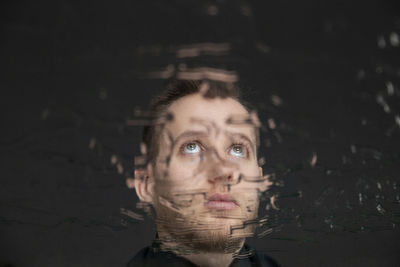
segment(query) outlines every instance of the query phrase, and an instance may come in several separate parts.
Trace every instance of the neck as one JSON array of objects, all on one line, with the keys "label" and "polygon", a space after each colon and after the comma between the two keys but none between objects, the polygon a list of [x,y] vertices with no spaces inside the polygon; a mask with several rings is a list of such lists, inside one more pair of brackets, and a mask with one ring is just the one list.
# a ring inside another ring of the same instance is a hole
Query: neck
[{"label": "neck", "polygon": [[190,245],[194,242],[180,242],[164,231],[163,232],[160,228],[158,232],[161,250],[166,250],[171,251],[180,256],[187,259],[198,266],[205,267],[217,266],[228,267],[232,263],[234,255],[240,251],[244,244],[245,238],[240,239],[235,241],[234,249],[230,249],[230,252],[224,251],[212,251],[213,245],[206,247],[204,245],[200,248]]},{"label": "neck", "polygon": [[227,267],[232,263],[233,259],[233,253],[219,253],[203,252],[205,253],[199,252],[201,253],[195,254],[179,255],[187,259],[195,264],[199,266],[204,267],[218,266]]}]

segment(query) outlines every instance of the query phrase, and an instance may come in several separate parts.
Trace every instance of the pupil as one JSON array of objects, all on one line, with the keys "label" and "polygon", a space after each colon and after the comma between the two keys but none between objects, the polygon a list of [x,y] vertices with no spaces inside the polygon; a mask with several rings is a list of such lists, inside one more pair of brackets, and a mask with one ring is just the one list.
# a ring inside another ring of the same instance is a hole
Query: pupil
[{"label": "pupil", "polygon": [[241,147],[237,146],[235,146],[234,149],[234,151],[238,153],[241,152]]}]

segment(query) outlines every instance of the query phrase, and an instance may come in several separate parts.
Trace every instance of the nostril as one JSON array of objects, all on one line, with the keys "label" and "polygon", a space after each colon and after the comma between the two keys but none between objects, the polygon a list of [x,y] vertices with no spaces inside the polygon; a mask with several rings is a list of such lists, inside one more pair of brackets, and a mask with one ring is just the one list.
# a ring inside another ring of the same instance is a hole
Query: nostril
[{"label": "nostril", "polygon": [[209,179],[209,182],[214,184],[215,183],[219,183],[217,182],[221,183],[228,181],[233,181],[233,174],[228,174],[224,175],[221,175],[213,177],[215,178]]}]

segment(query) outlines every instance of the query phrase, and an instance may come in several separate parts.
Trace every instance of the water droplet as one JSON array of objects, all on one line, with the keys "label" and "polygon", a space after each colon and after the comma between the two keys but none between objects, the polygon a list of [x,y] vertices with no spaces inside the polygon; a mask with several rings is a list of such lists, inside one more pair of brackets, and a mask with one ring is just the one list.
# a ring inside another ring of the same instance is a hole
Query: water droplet
[{"label": "water droplet", "polygon": [[269,118],[267,122],[268,122],[268,125],[270,129],[275,129],[276,128],[276,124],[274,119],[273,118]]},{"label": "water droplet", "polygon": [[394,95],[394,86],[392,82],[388,81],[387,83],[386,81],[386,86],[388,95],[390,96]]},{"label": "water droplet", "polygon": [[242,5],[240,9],[242,14],[245,16],[250,16],[252,15],[252,11],[250,7],[245,5]]},{"label": "water droplet", "polygon": [[396,117],[394,118],[397,125],[400,127],[400,117],[398,114],[394,116]]},{"label": "water droplet", "polygon": [[383,215],[386,211],[384,209],[381,205],[382,204],[378,204],[376,208],[377,209],[379,213]]},{"label": "water droplet", "polygon": [[398,47],[400,44],[400,39],[398,34],[394,32],[392,32],[389,37],[391,45],[395,47]]},{"label": "water droplet", "polygon": [[114,165],[116,164],[118,160],[116,155],[112,155],[110,159],[111,164]]},{"label": "water droplet", "polygon": [[130,189],[136,188],[135,187],[134,182],[134,178],[126,178],[126,186]]},{"label": "water droplet", "polygon": [[217,6],[215,5],[209,5],[207,9],[207,14],[211,16],[215,16],[218,14],[218,10],[219,11]]},{"label": "water droplet", "polygon": [[361,123],[362,125],[366,125],[367,123],[367,119],[363,118],[362,117]]},{"label": "water droplet", "polygon": [[271,95],[271,101],[273,104],[273,105],[277,106],[281,106],[282,104],[282,100],[279,96],[275,95]]},{"label": "water droplet", "polygon": [[380,190],[382,190],[382,187],[380,182],[377,182],[377,188]]},{"label": "water droplet", "polygon": [[316,165],[317,161],[317,155],[314,151],[312,157],[310,161],[310,166],[313,167]]},{"label": "water droplet", "polygon": [[390,108],[384,98],[381,94],[379,94],[376,96],[376,100],[379,105],[381,105],[386,113],[390,113]]},{"label": "water droplet", "polygon": [[89,149],[93,150],[96,144],[96,138],[92,137],[89,142]]},{"label": "water droplet", "polygon": [[378,35],[377,42],[378,47],[382,49],[386,47],[386,42],[384,38],[384,36],[380,35],[379,37]]},{"label": "water droplet", "polygon": [[118,174],[122,174],[124,170],[124,169],[121,163],[119,162],[117,165],[117,170]]},{"label": "water droplet", "polygon": [[301,190],[299,190],[298,193],[298,197],[301,198],[302,198],[303,194]]},{"label": "water droplet", "polygon": [[364,70],[362,69],[358,71],[357,74],[357,79],[359,80],[363,80],[364,79],[366,74]]}]

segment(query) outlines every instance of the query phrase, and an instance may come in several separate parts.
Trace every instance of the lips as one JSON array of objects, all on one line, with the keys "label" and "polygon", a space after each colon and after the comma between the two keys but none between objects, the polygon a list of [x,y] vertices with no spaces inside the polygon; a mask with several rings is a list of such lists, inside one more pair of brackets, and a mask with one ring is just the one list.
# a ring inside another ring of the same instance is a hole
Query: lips
[{"label": "lips", "polygon": [[215,194],[208,198],[208,202],[206,204],[207,207],[211,209],[224,210],[228,210],[233,209],[238,207],[238,205],[234,198],[231,195],[227,194]]}]

